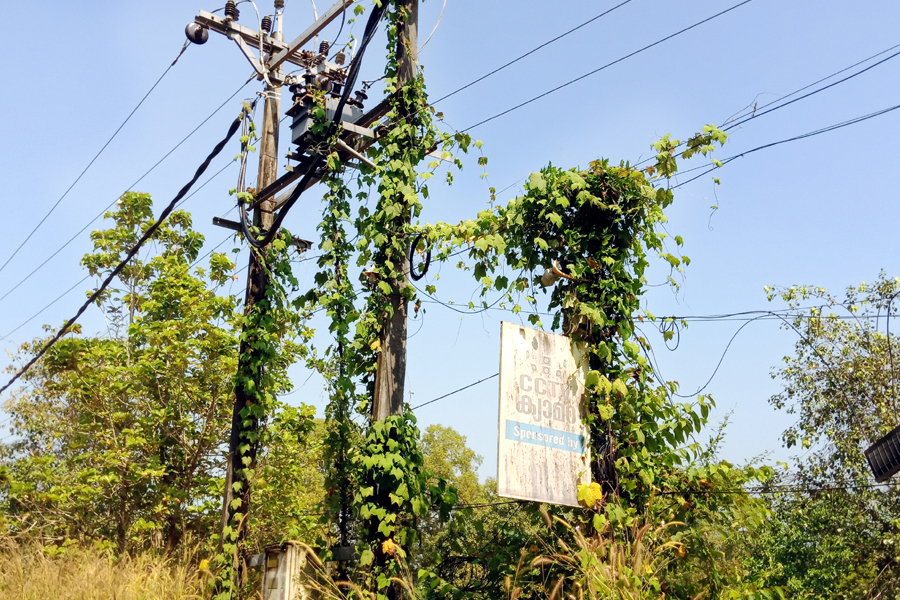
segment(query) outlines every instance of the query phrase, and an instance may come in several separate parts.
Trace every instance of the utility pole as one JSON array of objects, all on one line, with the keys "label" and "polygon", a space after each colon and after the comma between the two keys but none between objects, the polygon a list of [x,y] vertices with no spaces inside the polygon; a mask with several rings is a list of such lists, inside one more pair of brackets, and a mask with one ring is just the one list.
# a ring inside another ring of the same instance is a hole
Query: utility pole
[{"label": "utility pole", "polygon": [[[373,407],[373,421],[382,420],[390,416],[403,414],[406,367],[406,350],[408,329],[408,303],[402,291],[409,285],[408,252],[404,252],[404,258],[398,262],[403,275],[391,283],[390,303],[393,311],[380,333],[380,351],[377,361]],[[399,90],[416,77],[418,0],[398,0],[397,5],[398,11],[407,15],[398,26],[398,61],[397,86]],[[404,104],[400,110],[400,119],[409,116],[410,110]],[[401,216],[403,225],[409,225],[412,215],[407,212]]]},{"label": "utility pole", "polygon": [[[227,0],[223,17],[201,10],[185,30],[188,39],[198,45],[207,42],[209,30],[224,35],[236,43],[256,72],[258,79],[266,81],[265,103],[259,143],[260,159],[252,218],[253,225],[261,231],[271,231],[276,219],[274,212],[286,204],[284,200],[298,184],[288,190],[280,200],[275,194],[284,190],[305,173],[296,168],[279,179],[277,175],[278,145],[281,88],[285,83],[284,62],[309,70],[308,60],[303,57],[303,47],[357,0],[338,0],[290,43],[284,42],[282,18],[285,0],[274,0],[276,11],[274,27],[270,15],[260,19],[260,32],[238,24],[240,13],[235,0]],[[253,469],[256,463],[258,443],[249,441],[260,425],[257,418],[242,415],[253,401],[241,386],[236,386],[233,407],[221,521],[222,531],[228,526],[237,527],[237,542],[239,553],[243,553],[242,542],[246,534],[246,526],[232,522],[235,514],[247,516],[251,498],[251,488],[245,474]],[[264,298],[268,280],[264,265],[258,258],[259,253],[253,251],[250,258],[245,303],[245,315]],[[242,339],[239,351],[239,362],[256,366],[251,374],[258,390],[263,368],[258,351],[253,348],[252,340]],[[212,223],[237,231],[242,231],[242,224],[215,218]],[[383,114],[372,111],[359,124],[364,128]],[[294,242],[309,247],[309,242],[295,238]],[[220,538],[219,549],[221,553],[224,535]],[[252,49],[255,45],[259,50],[258,58]],[[242,444],[247,444],[245,451],[240,451]],[[236,498],[234,486],[240,491]],[[238,576],[243,581],[245,573]]]},{"label": "utility pole", "polygon": [[[242,455],[238,451],[245,433],[257,432],[260,424],[256,418],[246,418],[241,414],[248,405],[248,399],[244,387],[236,385],[227,459],[227,466],[222,515],[222,527],[227,526],[235,513],[247,514],[251,498],[251,488],[244,474],[255,467],[258,443],[251,443],[248,450]],[[268,74],[259,144],[259,164],[256,190],[261,190],[275,181],[277,177],[279,123],[282,70],[280,66]],[[265,252],[269,246],[259,250],[251,249],[245,298],[244,315],[249,314],[255,304],[264,299],[268,280],[265,268],[259,258],[260,252]],[[265,232],[273,226],[275,198],[269,198],[254,208],[252,216],[254,226]],[[239,352],[239,360],[258,364],[259,360],[250,341],[242,337]],[[283,41],[282,26],[282,12],[285,0],[276,0],[275,5],[277,11],[275,28],[272,37],[278,41]],[[233,507],[234,483],[240,483],[240,506]],[[258,390],[263,366],[258,365],[253,376]],[[243,538],[247,527],[242,527],[238,537],[239,543]],[[242,457],[249,457],[251,463],[245,466],[241,461]]]}]

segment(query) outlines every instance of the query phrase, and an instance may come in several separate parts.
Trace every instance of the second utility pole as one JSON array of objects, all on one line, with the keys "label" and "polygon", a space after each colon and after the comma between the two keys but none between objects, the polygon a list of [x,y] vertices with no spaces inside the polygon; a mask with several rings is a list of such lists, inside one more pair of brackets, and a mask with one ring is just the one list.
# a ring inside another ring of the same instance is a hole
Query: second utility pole
[{"label": "second utility pole", "polygon": [[[403,290],[409,284],[407,255],[405,251],[404,258],[399,263],[403,275],[391,283],[390,303],[392,308],[392,314],[382,328],[380,336],[380,350],[377,361],[373,408],[373,421],[380,421],[392,415],[402,415],[404,411],[404,390],[406,371],[408,303]],[[402,99],[402,88],[416,77],[418,0],[397,0],[396,5],[398,13],[407,15],[398,25],[398,49],[397,93]],[[399,116],[401,120],[410,116],[409,107],[402,103]],[[404,227],[410,223],[411,215],[407,209],[400,217]]]}]

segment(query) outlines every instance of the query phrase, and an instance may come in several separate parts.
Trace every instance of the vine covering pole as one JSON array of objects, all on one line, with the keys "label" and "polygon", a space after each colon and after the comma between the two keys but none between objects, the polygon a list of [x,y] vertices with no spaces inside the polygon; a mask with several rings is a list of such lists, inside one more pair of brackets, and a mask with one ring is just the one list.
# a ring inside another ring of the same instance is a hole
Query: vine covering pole
[{"label": "vine covering pole", "polygon": [[[406,371],[406,360],[408,301],[402,290],[409,285],[407,258],[400,267],[403,276],[391,282],[390,303],[392,310],[380,332],[380,350],[378,354],[373,405],[373,421],[382,420],[392,415],[402,415],[404,411],[404,386]],[[398,26],[398,57],[397,90],[401,89],[416,76],[417,42],[418,0],[396,0],[398,12],[407,16]],[[409,225],[411,218],[410,210],[406,210],[401,216],[404,225]],[[403,106],[400,117],[405,117],[408,110]]]},{"label": "vine covering pole", "polygon": [[[223,497],[222,528],[227,527],[236,513],[247,515],[251,493],[250,483],[246,476],[256,463],[258,441],[253,441],[243,453],[238,452],[243,439],[257,439],[254,434],[259,428],[258,419],[241,414],[248,405],[247,387],[236,385],[227,459],[227,470]],[[259,141],[259,164],[256,190],[261,190],[277,179],[278,134],[282,72],[280,67],[272,73],[265,94],[264,112]],[[260,257],[270,246],[257,250],[251,249],[245,298],[244,315],[249,314],[253,306],[265,298],[268,277]],[[261,372],[264,366],[247,335],[242,335],[239,351],[239,361],[254,365],[254,383],[259,384]],[[253,224],[262,231],[268,231],[273,225],[275,200],[273,198],[260,203],[253,211]],[[246,533],[246,527],[239,527],[237,543],[240,548]],[[240,505],[232,505],[235,498],[234,483],[238,482]],[[278,29],[273,33],[273,37],[282,40],[279,15]],[[250,464],[244,465],[237,457],[250,459]],[[284,4],[276,1],[276,7],[280,9]]]}]

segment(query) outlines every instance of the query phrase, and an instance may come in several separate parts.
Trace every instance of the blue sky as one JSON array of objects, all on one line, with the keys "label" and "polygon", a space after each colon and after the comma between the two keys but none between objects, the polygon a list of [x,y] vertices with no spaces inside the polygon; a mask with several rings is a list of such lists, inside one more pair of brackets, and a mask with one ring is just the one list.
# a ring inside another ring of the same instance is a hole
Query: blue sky
[{"label": "blue sky", "polygon": [[[863,3],[753,0],[727,14],[470,131],[489,157],[486,180],[471,155],[452,187],[433,184],[421,221],[459,221],[488,206],[488,186],[506,190],[499,199],[513,198],[527,174],[546,165],[581,166],[598,157],[633,161],[651,156],[650,144],[667,132],[683,140],[707,123],[720,124],[755,103],[763,104],[900,43],[896,30],[900,5],[882,0]],[[766,301],[764,285],[816,284],[836,290],[876,278],[879,270],[900,276],[895,238],[899,209],[891,177],[898,163],[893,145],[900,110],[836,131],[745,155],[714,174],[723,182],[716,187],[708,175],[677,189],[667,230],[683,236],[691,264],[678,294],[664,287],[649,288],[645,306],[656,315],[704,315],[783,307]],[[165,0],[153,3],[45,2],[37,10],[22,3],[4,6],[8,28],[0,74],[7,90],[7,141],[0,150],[6,184],[3,199],[6,227],[0,239],[0,265],[54,204],[176,56],[184,40],[183,29],[199,9],[210,11],[219,5]],[[0,275],[0,297],[95,217],[247,80],[252,69],[233,43],[214,33],[206,45],[190,47],[95,163]],[[634,1],[437,105],[450,127],[465,128],[733,6],[738,0]],[[439,27],[420,57],[432,98],[439,98],[618,3],[585,1],[535,2],[447,0]],[[733,415],[723,456],[737,462],[771,451],[771,460],[787,458],[778,435],[792,420],[766,403],[780,385],[768,375],[797,340],[774,321],[759,321],[740,331],[707,390],[719,403],[713,419]],[[424,320],[411,323],[408,387],[414,406],[497,372],[500,320],[516,318],[499,310],[466,316],[428,303]],[[721,158],[899,104],[900,56],[842,84],[736,128],[717,155]],[[495,379],[419,410],[421,424],[442,423],[457,428],[484,458],[483,477],[496,471],[497,388]],[[97,221],[0,303],[0,337],[85,277],[77,261],[91,247],[88,234]],[[686,393],[706,383],[741,321],[691,324],[674,353],[666,350],[658,333],[646,328],[665,377],[679,381]],[[178,191],[239,111],[239,102],[262,88],[254,81],[133,189],[153,194],[158,211]],[[237,171],[234,164],[185,203],[211,247],[228,236],[209,222],[230,212]],[[0,344],[8,350],[40,333],[41,324],[60,325],[84,299],[85,282]],[[313,190],[288,215],[285,225],[300,237],[314,238],[321,197]],[[467,303],[476,286],[444,264],[438,284],[440,299]],[[290,39],[313,21],[310,1],[287,0],[286,37]],[[383,34],[371,44],[361,78],[374,79],[383,70]],[[324,405],[320,380],[314,377],[285,400]],[[444,5],[438,0],[427,0],[420,12],[420,40],[429,35]],[[84,318],[85,331],[101,331],[102,317],[91,311]],[[668,269],[656,263],[649,271],[650,283],[664,282]],[[236,147],[212,163],[210,175],[229,164]],[[254,10],[243,3],[241,23],[255,27]],[[312,261],[297,266],[300,280],[311,281]],[[309,375],[299,367],[293,374],[299,386]],[[324,31],[324,38],[337,34],[337,22]],[[285,128],[280,155],[288,151]]]}]

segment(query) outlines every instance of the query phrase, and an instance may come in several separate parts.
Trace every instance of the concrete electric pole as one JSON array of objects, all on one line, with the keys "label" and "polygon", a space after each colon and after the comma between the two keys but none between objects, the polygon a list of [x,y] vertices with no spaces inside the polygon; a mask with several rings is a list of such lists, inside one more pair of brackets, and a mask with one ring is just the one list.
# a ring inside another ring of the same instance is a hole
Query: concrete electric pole
[{"label": "concrete electric pole", "polygon": [[[373,404],[373,421],[382,420],[390,416],[403,414],[406,367],[406,354],[408,319],[408,303],[403,293],[404,288],[409,285],[409,265],[406,252],[400,266],[403,277],[391,282],[392,290],[390,297],[392,314],[384,325],[380,334],[381,350],[378,356]],[[418,0],[398,0],[397,5],[398,11],[407,15],[398,26],[398,42],[397,54],[399,59],[397,89],[401,88],[416,77]],[[402,217],[404,225],[408,225],[412,216],[407,211]],[[400,116],[401,120],[409,114],[407,107],[402,106]]]},{"label": "concrete electric pole", "polygon": [[[246,514],[250,502],[251,488],[243,473],[255,466],[257,453],[257,444],[251,444],[247,454],[252,462],[246,467],[234,461],[244,433],[256,431],[259,426],[257,419],[243,417],[242,412],[247,406],[248,400],[243,386],[236,386],[227,459],[227,469],[223,501],[222,524],[223,528],[228,524],[235,513]],[[268,72],[264,104],[264,111],[259,143],[259,163],[256,189],[261,190],[276,180],[278,168],[278,145],[281,86],[283,79],[281,66]],[[267,275],[259,255],[269,249],[268,245],[259,250],[251,249],[246,289],[244,315],[248,314],[256,303],[264,299],[267,285]],[[262,202],[253,209],[253,224],[262,231],[267,231],[272,227],[274,219],[274,197]],[[239,359],[255,363],[254,349],[243,335],[239,352]],[[276,0],[276,29],[272,36],[275,40],[283,41],[281,29],[284,0]],[[234,499],[234,485],[237,481],[240,485],[240,506],[231,506]],[[259,384],[260,372],[254,374],[255,383]]]},{"label": "concrete electric pole", "polygon": [[[266,82],[263,116],[258,147],[260,152],[256,194],[260,200],[253,206],[252,222],[261,231],[268,231],[274,226],[275,212],[279,205],[273,191],[281,190],[290,183],[278,181],[278,147],[281,88],[284,84],[283,65],[288,62],[300,67],[305,64],[299,55],[303,47],[355,1],[339,0],[294,40],[288,44],[284,43],[282,18],[285,0],[274,0],[276,12],[274,23],[270,15],[259,20],[261,31],[250,29],[238,23],[240,13],[234,0],[226,2],[224,18],[202,10],[186,29],[187,36],[193,43],[202,44],[207,41],[209,29],[222,34],[234,41],[253,67],[257,78]],[[250,443],[248,448],[241,456],[239,449],[247,434],[257,431],[260,425],[257,419],[243,415],[251,400],[241,386],[237,386],[233,406],[221,524],[223,529],[228,526],[235,514],[246,514],[250,504],[251,486],[245,475],[255,466],[258,448],[256,443]],[[267,285],[267,274],[256,250],[250,256],[245,303],[245,315],[264,298]],[[255,364],[260,362],[257,352],[246,338],[240,345],[239,360]],[[214,224],[240,231],[240,224],[214,218]],[[260,365],[252,376],[258,384],[261,374]],[[235,484],[239,484],[239,503],[235,503]],[[245,528],[240,528],[238,544],[244,535]],[[243,465],[241,458],[249,458],[249,464]],[[255,45],[258,49],[259,57],[252,52]],[[259,251],[268,249],[268,244]]]}]

